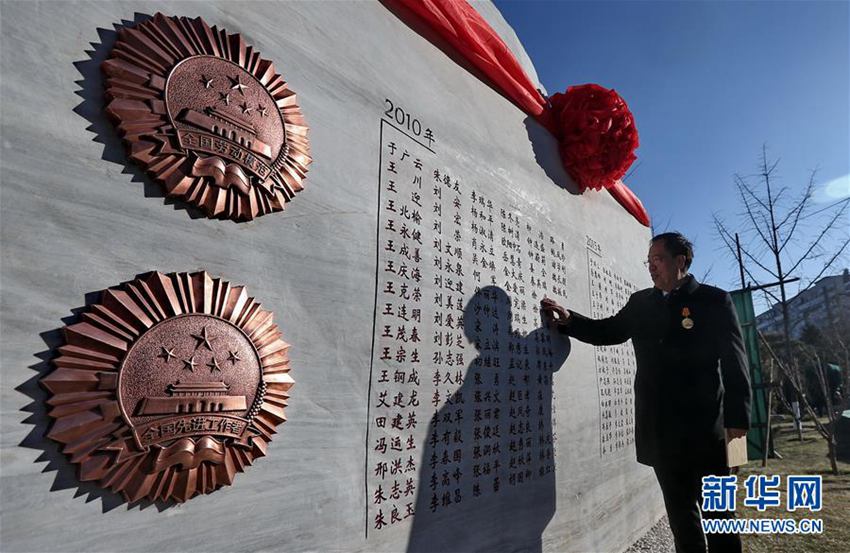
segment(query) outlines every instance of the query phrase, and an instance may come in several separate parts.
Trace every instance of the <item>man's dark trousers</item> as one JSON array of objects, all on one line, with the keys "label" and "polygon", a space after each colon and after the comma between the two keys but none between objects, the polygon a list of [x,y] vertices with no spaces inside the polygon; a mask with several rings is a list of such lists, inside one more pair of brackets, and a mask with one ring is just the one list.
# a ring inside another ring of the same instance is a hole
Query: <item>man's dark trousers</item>
[{"label": "man's dark trousers", "polygon": [[[686,466],[654,467],[655,473],[661,488],[670,525],[675,541],[676,553],[706,553],[706,540],[709,553],[739,553],[743,550],[739,534],[708,533],[704,535],[701,524],[700,509],[702,482],[702,476],[710,474],[721,476],[729,476],[729,468],[719,467],[709,472]],[[702,513],[704,519],[734,519],[734,511],[707,511]]]},{"label": "man's dark trousers", "polygon": [[[748,429],[750,425],[750,387],[746,351],[735,308],[729,294],[717,288],[699,283],[691,275],[665,297],[660,289],[646,289],[633,293],[624,307],[612,317],[594,320],[573,311],[558,331],[595,346],[618,344],[631,339],[636,359],[634,393],[636,458],[639,463],[654,467],[664,467],[659,476],[671,526],[677,539],[678,552],[705,551],[704,536],[701,530],[698,502],[701,496],[701,476],[709,474],[728,475],[725,428]],[[740,537],[717,535],[709,537],[710,553],[740,552]],[[718,518],[715,513],[705,513],[706,517]]]}]

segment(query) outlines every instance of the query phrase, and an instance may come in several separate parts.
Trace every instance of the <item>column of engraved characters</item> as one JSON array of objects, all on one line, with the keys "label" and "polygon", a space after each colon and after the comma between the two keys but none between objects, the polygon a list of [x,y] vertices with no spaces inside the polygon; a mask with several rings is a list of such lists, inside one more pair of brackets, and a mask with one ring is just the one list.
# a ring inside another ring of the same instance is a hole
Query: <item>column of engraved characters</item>
[{"label": "column of engraved characters", "polygon": [[508,212],[505,217],[507,221],[507,236],[502,240],[509,254],[503,256],[512,279],[515,270],[519,283],[511,283],[513,319],[518,342],[512,349],[513,361],[509,364],[520,369],[522,378],[520,385],[525,405],[524,437],[520,440],[525,452],[517,459],[525,466],[509,481],[519,483],[527,481],[534,475],[542,476],[554,471],[554,447],[552,393],[552,374],[555,369],[551,330],[541,327],[539,300],[546,296],[562,295],[560,291],[555,294],[552,289],[556,282],[553,270],[547,263],[547,243],[554,244],[554,237],[547,235],[527,222],[520,224],[517,218]]},{"label": "column of engraved characters", "polygon": [[[554,371],[558,369],[555,365],[555,357],[552,344],[553,336],[551,328],[547,328],[542,332],[535,333],[534,350],[537,374],[538,414],[538,472],[540,476],[554,472],[555,444],[557,439],[556,430],[556,403],[553,382]],[[539,320],[539,300],[544,296],[553,297],[561,304],[566,297],[566,287],[567,283],[565,242],[550,235],[538,231],[537,239],[526,238],[529,251],[530,268],[540,271],[542,280],[536,280],[536,286],[532,286],[532,298],[534,302],[535,319]],[[549,412],[545,412],[544,403],[548,403]],[[545,270],[548,263],[548,275]]]},{"label": "column of engraved characters", "polygon": [[376,345],[373,363],[373,380],[370,428],[371,442],[371,520],[374,528],[380,530],[413,516],[417,482],[418,446],[416,434],[417,420],[423,376],[422,337],[422,290],[423,162],[403,139],[387,137],[382,147],[381,202],[380,208],[378,297],[376,303]]},{"label": "column of engraved characters", "polygon": [[466,480],[463,471],[466,446],[463,433],[467,400],[462,391],[466,366],[464,327],[465,288],[464,281],[466,277],[465,260],[462,244],[462,186],[457,177],[452,177],[446,170],[433,169],[431,182],[432,280],[434,293],[432,304],[432,381],[431,405],[434,411],[431,421],[428,443],[431,455],[426,468],[429,472],[430,510],[434,512],[464,501]]},{"label": "column of engraved characters", "polygon": [[471,258],[472,279],[479,299],[473,306],[471,327],[477,355],[471,364],[467,378],[472,378],[473,403],[472,448],[472,493],[474,497],[499,492],[501,487],[501,444],[503,412],[501,393],[501,348],[500,339],[507,331],[500,328],[501,314],[507,315],[508,305],[499,303],[500,298],[493,288],[487,288],[498,284],[496,264],[494,206],[492,200],[475,191],[470,191],[469,208],[472,253]]},{"label": "column of engraved characters", "polygon": [[528,345],[525,340],[528,318],[525,312],[527,307],[521,257],[521,225],[518,216],[509,209],[500,209],[499,238],[501,253],[500,275],[502,286],[509,296],[510,326],[507,342],[506,370],[508,391],[508,484],[513,485],[521,484],[531,479],[533,472],[532,464],[534,457],[532,450],[534,445],[532,418],[532,379]]},{"label": "column of engraved characters", "polygon": [[[546,420],[551,415],[545,411],[545,389],[551,378],[551,370],[548,375],[546,369],[551,363],[551,351],[545,340],[551,341],[551,335],[537,332],[533,334],[535,342],[529,345],[532,350],[532,381],[533,422],[535,429],[534,449],[535,453],[534,460],[537,467],[537,475],[542,476],[552,471],[553,464],[553,456],[551,430],[552,419]],[[543,232],[526,223],[525,248],[525,256],[529,277],[528,281],[534,313],[533,319],[535,323],[540,320],[539,313],[539,301],[545,296],[550,296],[547,286],[551,284],[551,274],[547,271],[545,241]]]},{"label": "column of engraved characters", "polygon": [[[636,368],[636,362],[631,343],[616,345],[612,362],[612,416],[614,427],[614,451],[623,449],[634,442],[633,415],[634,408],[633,385],[633,380]],[[625,305],[629,297],[637,289],[634,285],[619,274],[609,271],[609,284],[610,294],[613,299],[612,303],[621,306]]]},{"label": "column of engraved characters", "polygon": [[[596,347],[595,352],[600,408],[600,453],[604,455],[620,451],[633,442],[633,391],[632,384],[635,367],[634,353],[629,342],[620,345]],[[612,316],[624,306],[635,287],[612,270],[595,251],[588,250],[591,309],[591,316],[595,318],[603,318]]]}]

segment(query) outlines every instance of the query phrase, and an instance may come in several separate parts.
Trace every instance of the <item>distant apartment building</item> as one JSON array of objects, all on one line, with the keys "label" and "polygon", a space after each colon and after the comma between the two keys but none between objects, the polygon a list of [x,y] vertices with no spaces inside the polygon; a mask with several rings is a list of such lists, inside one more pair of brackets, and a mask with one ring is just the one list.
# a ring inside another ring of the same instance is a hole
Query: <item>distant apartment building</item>
[{"label": "distant apartment building", "polygon": [[[824,277],[817,281],[812,287],[793,297],[788,301],[792,337],[799,338],[805,326],[810,324],[825,331],[844,322],[850,321],[850,271],[845,268],[842,274]],[[756,317],[756,326],[764,333],[783,333],[782,306],[777,302],[772,308]]]}]

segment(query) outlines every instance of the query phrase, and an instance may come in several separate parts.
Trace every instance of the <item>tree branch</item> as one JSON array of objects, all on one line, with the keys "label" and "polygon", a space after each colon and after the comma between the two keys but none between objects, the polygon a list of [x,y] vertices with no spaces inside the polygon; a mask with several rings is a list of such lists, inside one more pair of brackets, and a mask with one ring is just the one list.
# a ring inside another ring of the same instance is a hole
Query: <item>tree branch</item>
[{"label": "tree branch", "polygon": [[764,335],[758,330],[758,335],[769,354],[774,360],[776,364],[792,386],[800,399],[803,407],[814,423],[817,430],[825,439],[829,440],[831,436],[830,431],[819,420],[810,405],[799,383],[794,377],[800,375],[794,375],[792,370],[782,363]]},{"label": "tree branch", "polygon": [[[720,219],[715,216],[714,221],[719,235],[735,259],[737,260],[737,248],[733,247],[732,242],[732,235],[725,227]],[[778,279],[778,276],[752,256],[743,246],[741,249],[742,253],[762,269],[773,277]],[[743,265],[744,271],[756,285],[760,284],[760,280],[753,276],[751,272]]]},{"label": "tree branch", "polygon": [[[768,209],[760,199],[756,197],[754,193],[749,188],[740,176],[735,175],[736,185],[747,213],[754,229],[765,243],[769,246],[773,243],[768,238],[757,221],[751,205],[744,192],[748,192],[764,209]],[[763,212],[758,212],[762,217],[763,220],[765,220]]]},{"label": "tree branch", "polygon": [[642,160],[638,160],[637,164],[632,166],[628,173],[624,176],[622,180],[625,181],[631,178],[631,177],[636,171],[640,166],[642,164]]},{"label": "tree branch", "polygon": [[850,238],[847,238],[841,247],[824,266],[817,276],[813,278],[810,282],[801,292],[801,293],[807,290],[813,286],[820,278],[832,265],[841,255],[846,248],[850,245]]},{"label": "tree branch", "polygon": [[[834,217],[826,224],[821,232],[808,249],[799,259],[792,268],[787,271],[787,274],[792,273],[801,263],[807,259],[811,253],[820,242],[823,237],[833,228],[835,223],[844,213],[850,204],[846,203],[836,212]],[[846,241],[842,249],[847,246]]]},{"label": "tree branch", "polygon": [[779,223],[778,228],[782,228],[793,214],[794,216],[793,223],[785,239],[779,249],[780,253],[790,241],[793,236],[799,221],[812,196],[814,185],[815,172],[812,172],[806,188],[801,198],[796,207],[789,212],[783,220]]},{"label": "tree branch", "polygon": [[[768,296],[773,300],[774,304],[779,303],[781,303],[781,299],[773,293],[768,290],[767,288],[764,288],[760,290],[763,292],[765,296]],[[771,310],[773,306],[771,305]],[[768,304],[770,303],[768,300]]]},{"label": "tree branch", "polygon": [[845,203],[850,203],[850,197],[844,198],[813,212],[807,214],[800,219],[806,219],[815,215],[819,214],[832,208],[840,204]]}]

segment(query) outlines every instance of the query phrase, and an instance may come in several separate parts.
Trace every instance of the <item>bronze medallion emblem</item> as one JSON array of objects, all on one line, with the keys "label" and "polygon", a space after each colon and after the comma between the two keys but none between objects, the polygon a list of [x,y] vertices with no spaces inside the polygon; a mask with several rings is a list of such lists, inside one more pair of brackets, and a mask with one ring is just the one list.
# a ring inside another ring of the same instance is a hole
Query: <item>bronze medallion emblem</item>
[{"label": "bronze medallion emblem", "polygon": [[126,144],[129,157],[144,168],[164,189],[167,196],[179,198],[198,207],[209,217],[244,221],[282,209],[302,188],[310,160],[306,125],[293,93],[268,60],[264,59],[237,34],[211,28],[201,18],[167,17],[159,13],[154,18],[132,27],[120,30],[114,48],[101,68],[106,75],[106,112],[115,123]]},{"label": "bronze medallion emblem", "polygon": [[90,306],[78,323],[63,327],[65,341],[53,363],[57,368],[40,381],[52,395],[48,401],[55,422],[47,436],[65,445],[63,450],[78,466],[81,481],[97,481],[133,502],[142,499],[183,502],[198,494],[205,494],[232,483],[235,475],[264,454],[277,426],[283,422],[288,391],[294,382],[289,375],[288,347],[269,313],[244,288],[202,273],[154,273],[104,292],[99,303]]}]

